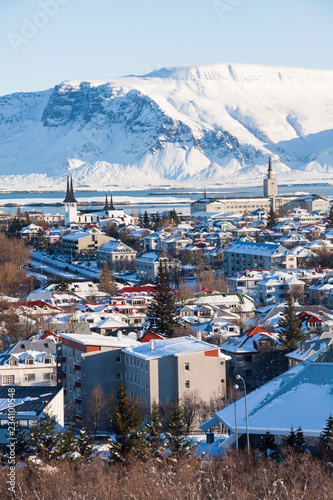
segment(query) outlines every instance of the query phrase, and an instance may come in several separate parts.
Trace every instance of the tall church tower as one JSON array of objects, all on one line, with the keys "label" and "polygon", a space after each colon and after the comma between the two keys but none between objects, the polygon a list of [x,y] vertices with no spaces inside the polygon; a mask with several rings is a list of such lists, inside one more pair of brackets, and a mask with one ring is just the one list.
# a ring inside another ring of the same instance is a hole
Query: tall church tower
[{"label": "tall church tower", "polygon": [[263,193],[264,197],[276,197],[278,194],[277,180],[273,175],[271,157],[269,159],[267,178],[264,179],[263,189]]},{"label": "tall church tower", "polygon": [[67,225],[71,223],[76,223],[77,221],[77,201],[75,198],[73,188],[73,184],[72,177],[67,177],[67,187],[66,196],[63,202],[65,205],[65,225]]}]

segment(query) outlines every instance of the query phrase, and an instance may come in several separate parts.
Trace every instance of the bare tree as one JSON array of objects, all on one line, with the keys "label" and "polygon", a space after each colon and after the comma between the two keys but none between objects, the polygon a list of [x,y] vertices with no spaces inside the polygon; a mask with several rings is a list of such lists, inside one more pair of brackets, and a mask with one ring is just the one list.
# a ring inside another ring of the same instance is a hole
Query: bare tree
[{"label": "bare tree", "polygon": [[181,404],[183,409],[186,425],[186,429],[187,433],[192,432],[199,424],[199,418],[202,411],[202,408],[204,404],[203,400],[198,396],[197,392],[191,392],[185,397],[181,398]]},{"label": "bare tree", "polygon": [[100,291],[101,291],[108,294],[112,296],[116,294],[118,290],[118,288],[116,282],[111,273],[106,263],[104,263],[100,277],[100,282],[99,287]]},{"label": "bare tree", "polygon": [[86,418],[87,422],[91,424],[95,433],[96,433],[100,423],[103,412],[105,409],[107,401],[104,391],[100,382],[96,382],[91,392],[87,402],[86,413]]}]

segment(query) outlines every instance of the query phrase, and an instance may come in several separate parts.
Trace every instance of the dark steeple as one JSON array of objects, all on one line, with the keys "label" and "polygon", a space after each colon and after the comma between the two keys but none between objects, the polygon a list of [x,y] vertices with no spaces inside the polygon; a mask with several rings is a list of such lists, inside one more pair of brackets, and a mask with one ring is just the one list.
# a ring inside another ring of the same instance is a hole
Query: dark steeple
[{"label": "dark steeple", "polygon": [[110,201],[109,210],[115,210],[115,208],[113,204],[113,201],[112,194],[111,192]]},{"label": "dark steeple", "polygon": [[67,187],[66,196],[63,202],[64,203],[77,203],[77,201],[75,198],[73,188],[73,184],[72,177],[67,177]]},{"label": "dark steeple", "polygon": [[271,178],[273,175],[272,166],[271,157],[269,157],[268,175],[268,178]]},{"label": "dark steeple", "polygon": [[105,202],[104,208],[105,212],[108,212],[109,208],[107,195],[106,193]]}]

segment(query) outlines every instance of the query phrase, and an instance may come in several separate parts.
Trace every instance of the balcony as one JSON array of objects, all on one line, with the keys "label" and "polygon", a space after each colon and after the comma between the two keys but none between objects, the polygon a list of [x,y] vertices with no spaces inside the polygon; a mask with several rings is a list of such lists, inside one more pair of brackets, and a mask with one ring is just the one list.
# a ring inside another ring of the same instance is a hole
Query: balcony
[{"label": "balcony", "polygon": [[66,362],[66,356],[62,355],[58,355],[60,356],[57,356],[57,362],[61,362],[60,363]]},{"label": "balcony", "polygon": [[75,387],[81,387],[82,383],[81,385],[81,381],[75,381],[75,385],[74,383]]},{"label": "balcony", "polygon": [[76,370],[80,371],[81,369],[81,364],[80,364],[76,362],[74,364],[74,370]]},{"label": "balcony", "polygon": [[57,377],[60,379],[65,379],[66,377],[66,373],[62,371],[58,371],[57,373]]}]

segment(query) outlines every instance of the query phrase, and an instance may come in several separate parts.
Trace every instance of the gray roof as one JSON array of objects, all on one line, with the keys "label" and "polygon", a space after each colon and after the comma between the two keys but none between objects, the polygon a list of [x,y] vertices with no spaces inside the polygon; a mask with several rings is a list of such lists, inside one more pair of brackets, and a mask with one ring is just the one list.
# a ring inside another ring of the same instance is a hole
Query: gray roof
[{"label": "gray roof", "polygon": [[0,415],[6,415],[11,401],[11,394],[14,393],[15,405],[16,414],[24,412],[35,413],[36,416],[43,412],[48,403],[62,390],[62,387],[36,386],[10,386],[6,386],[0,387]]}]

